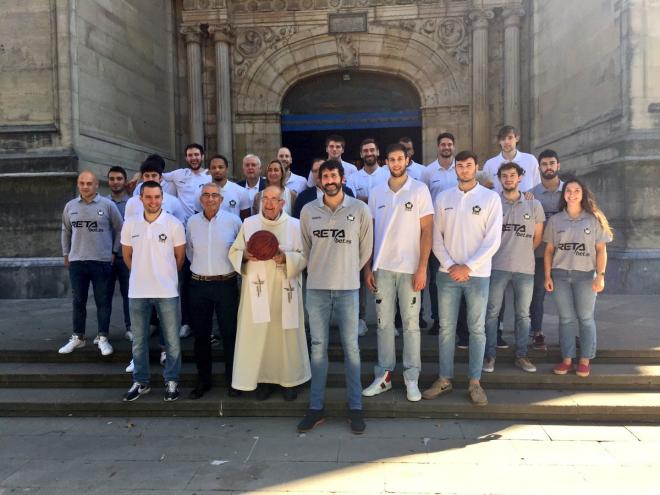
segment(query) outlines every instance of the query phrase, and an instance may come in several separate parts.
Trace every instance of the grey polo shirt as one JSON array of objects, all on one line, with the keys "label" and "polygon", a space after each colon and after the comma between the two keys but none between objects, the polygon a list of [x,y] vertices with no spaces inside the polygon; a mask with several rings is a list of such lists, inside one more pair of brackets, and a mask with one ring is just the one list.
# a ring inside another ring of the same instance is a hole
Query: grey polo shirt
[{"label": "grey polo shirt", "polygon": [[492,269],[534,275],[535,265],[533,245],[533,238],[536,225],[544,223],[545,217],[543,208],[538,200],[526,200],[522,194],[519,200],[510,202],[500,193],[503,212],[502,234],[500,247],[494,256],[492,262]]},{"label": "grey polo shirt", "polygon": [[61,240],[63,256],[69,256],[69,261],[111,261],[113,252],[118,253],[120,249],[120,234],[123,222],[120,212],[112,201],[97,194],[90,203],[85,202],[80,196],[70,201],[65,205],[62,216],[62,229]]},{"label": "grey polo shirt", "polygon": [[373,222],[368,206],[360,201],[345,194],[343,203],[334,212],[324,204],[323,197],[309,203],[303,207],[300,218],[300,224],[304,249],[307,260],[307,288],[327,290],[354,290],[360,288],[360,271],[370,258],[373,246]]},{"label": "grey polo shirt", "polygon": [[[564,182],[560,181],[558,188],[554,191],[549,190],[541,183],[532,188],[530,191],[541,204],[544,210],[546,222],[551,217],[560,211],[559,204],[562,194]],[[545,249],[545,242],[542,242],[534,253],[536,258],[543,258]]]},{"label": "grey polo shirt", "polygon": [[592,271],[596,269],[596,244],[607,243],[613,240],[604,231],[598,220],[591,214],[583,211],[577,219],[571,219],[565,210],[551,217],[548,221],[544,233],[543,240],[555,245],[555,252],[553,257],[552,268],[581,271]]}]

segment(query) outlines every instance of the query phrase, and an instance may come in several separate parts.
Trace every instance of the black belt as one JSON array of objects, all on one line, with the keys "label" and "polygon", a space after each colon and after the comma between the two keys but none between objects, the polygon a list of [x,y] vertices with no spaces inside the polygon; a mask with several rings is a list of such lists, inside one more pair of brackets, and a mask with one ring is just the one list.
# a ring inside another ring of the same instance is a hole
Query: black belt
[{"label": "black belt", "polygon": [[219,275],[209,276],[199,275],[191,272],[191,278],[192,280],[208,282],[215,281],[223,281],[231,279],[237,276],[236,272],[234,272],[224,275]]}]

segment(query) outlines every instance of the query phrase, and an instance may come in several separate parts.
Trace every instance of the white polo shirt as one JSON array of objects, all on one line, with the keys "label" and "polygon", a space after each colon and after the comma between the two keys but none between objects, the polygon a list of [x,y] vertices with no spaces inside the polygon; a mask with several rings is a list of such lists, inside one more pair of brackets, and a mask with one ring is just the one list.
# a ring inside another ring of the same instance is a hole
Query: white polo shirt
[{"label": "white polo shirt", "polygon": [[221,204],[221,209],[237,216],[240,218],[240,210],[250,210],[252,205],[248,191],[248,190],[235,183],[228,180],[222,188],[220,188],[220,192],[223,196],[223,200]]},{"label": "white polo shirt", "polygon": [[202,208],[199,200],[202,186],[212,181],[212,177],[208,173],[207,169],[202,169],[197,173],[193,172],[190,168],[181,168],[170,172],[162,174],[163,180],[174,185],[177,192],[176,196],[178,197],[182,204],[186,219],[195,213],[202,210]]},{"label": "white polo shirt", "polygon": [[[515,157],[511,161],[521,166],[525,171],[519,187],[520,192],[526,192],[530,190],[535,186],[541,182],[538,162],[534,155],[522,152],[517,149]],[[502,152],[486,161],[482,170],[491,175],[493,182],[495,192],[502,193],[502,186],[497,174],[499,167],[503,164],[510,161],[503,157]]]},{"label": "white polo shirt", "polygon": [[234,269],[228,258],[228,253],[240,230],[242,224],[238,216],[220,209],[216,215],[209,221],[202,212],[193,215],[188,221],[186,229],[186,250],[188,259],[191,260],[191,271],[198,275],[210,276],[225,275],[232,273]]},{"label": "white polo shirt", "polygon": [[441,192],[435,201],[435,209],[433,239],[433,252],[440,262],[441,266],[440,271],[447,272],[453,264],[464,264],[470,268],[470,276],[479,277],[490,277],[491,261],[500,246],[502,225],[502,207],[499,194],[478,184],[466,193],[455,187]]},{"label": "white polo shirt", "polygon": [[178,274],[174,248],[185,244],[185,231],[182,223],[173,216],[163,211],[153,223],[148,223],[143,216],[134,216],[126,219],[121,234],[121,244],[133,247],[132,262],[129,281],[129,298],[169,298],[178,297]]},{"label": "white polo shirt", "polygon": [[422,177],[426,168],[426,167],[416,162],[412,161],[409,165],[406,170],[408,176],[418,181],[422,181]]},{"label": "white polo shirt", "polygon": [[291,172],[289,177],[285,185],[291,190],[296,192],[296,194],[299,194],[307,188],[307,180],[303,177],[298,175]]},{"label": "white polo shirt", "polygon": [[437,159],[428,165],[427,165],[422,176],[422,181],[426,184],[430,191],[434,203],[440,192],[457,186],[458,182],[455,169],[455,161],[453,161],[448,169],[446,169],[440,165]]},{"label": "white polo shirt", "polygon": [[366,172],[364,168],[352,175],[347,179],[346,184],[347,187],[351,188],[356,198],[361,197],[365,197],[369,198],[370,192],[377,186],[387,182],[390,176],[389,170],[385,167],[379,167],[370,174]]},{"label": "white polo shirt", "polygon": [[421,232],[420,219],[426,216],[435,214],[430,194],[425,185],[409,177],[403,187],[396,192],[391,191],[388,183],[382,184],[373,189],[369,198],[369,207],[374,220],[374,255],[372,267],[374,271],[381,269],[401,273],[414,274],[418,267],[420,252],[420,238]]},{"label": "white polo shirt", "polygon": [[356,166],[350,163],[343,160],[341,160],[344,170],[344,176],[347,178],[352,175],[358,172],[358,170]]},{"label": "white polo shirt", "polygon": [[[162,209],[166,212],[175,217],[185,225],[187,218],[184,211],[183,206],[178,198],[163,191],[163,196]],[[139,196],[134,196],[127,201],[125,209],[125,218],[137,216],[142,217],[144,212],[144,206]]]}]

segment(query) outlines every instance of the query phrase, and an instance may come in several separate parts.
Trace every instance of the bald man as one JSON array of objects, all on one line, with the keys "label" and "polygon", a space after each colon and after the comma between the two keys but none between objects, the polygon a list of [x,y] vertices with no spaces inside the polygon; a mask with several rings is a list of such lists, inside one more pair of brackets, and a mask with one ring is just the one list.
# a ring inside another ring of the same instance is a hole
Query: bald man
[{"label": "bald man", "polygon": [[307,179],[301,176],[295,174],[291,171],[292,159],[291,151],[285,147],[281,147],[278,151],[277,158],[282,164],[285,169],[285,184],[290,190],[295,191],[297,195],[307,189]]},{"label": "bald man", "polygon": [[59,354],[68,354],[85,345],[86,307],[90,282],[92,284],[97,311],[98,335],[94,341],[103,356],[112,355],[113,349],[108,339],[111,312],[113,273],[112,264],[120,248],[120,234],[123,223],[121,214],[115,204],[109,199],[98,194],[99,180],[92,172],[84,171],[78,176],[77,183],[79,196],[66,204],[63,210],[61,240],[64,264],[68,268],[73,298],[73,334],[67,343],[59,349]]}]

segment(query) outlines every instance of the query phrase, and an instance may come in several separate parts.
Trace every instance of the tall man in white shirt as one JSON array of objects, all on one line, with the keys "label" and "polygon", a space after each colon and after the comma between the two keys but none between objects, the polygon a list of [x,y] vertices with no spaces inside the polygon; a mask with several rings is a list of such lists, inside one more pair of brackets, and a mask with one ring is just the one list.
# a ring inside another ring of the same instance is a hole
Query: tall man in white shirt
[{"label": "tall man in white shirt", "polygon": [[343,160],[342,156],[345,150],[345,140],[342,136],[336,135],[331,135],[326,138],[325,144],[327,156],[327,160],[335,160],[341,162],[344,170],[344,177],[346,179],[358,171],[356,166]]},{"label": "tall man in white shirt", "polygon": [[239,185],[228,180],[228,159],[219,153],[211,157],[209,161],[209,172],[213,181],[220,189],[220,193],[223,199],[219,204],[220,208],[237,216],[242,220],[250,216],[251,208],[251,204],[247,190]]},{"label": "tall man in white shirt", "polygon": [[153,308],[157,311],[166,346],[166,361],[163,374],[165,382],[165,401],[173,401],[179,398],[178,382],[181,364],[181,352],[178,332],[181,320],[177,271],[183,266],[185,255],[185,231],[182,223],[162,209],[162,189],[159,183],[150,181],[142,183],[140,195],[144,208],[144,215],[127,218],[121,233],[121,241],[124,260],[131,271],[129,286],[129,302],[134,340],[132,350],[134,367],[133,376],[134,383],[124,396],[124,401],[133,401],[150,391],[149,348],[149,322]]},{"label": "tall man in white shirt", "polygon": [[397,143],[389,146],[387,150],[387,165],[391,175],[388,182],[374,188],[369,196],[369,207],[374,220],[374,251],[372,267],[368,262],[364,269],[365,284],[374,294],[378,319],[378,364],[375,368],[375,378],[372,384],[361,392],[363,396],[373,396],[392,389],[391,377],[396,364],[394,322],[397,297],[402,318],[404,343],[403,356],[403,369],[408,401],[418,401],[422,398],[418,386],[418,379],[421,368],[419,314],[422,290],[426,284],[429,253],[431,249],[434,211],[430,194],[425,185],[407,175],[408,159],[404,145]]},{"label": "tall man in white shirt", "polygon": [[502,207],[498,194],[478,184],[476,177],[478,168],[476,155],[470,151],[462,151],[455,156],[455,164],[458,186],[441,192],[435,201],[435,210],[433,240],[433,250],[442,267],[437,274],[438,300],[440,319],[439,354],[439,377],[430,388],[423,392],[424,399],[433,399],[452,390],[452,380],[454,373],[455,331],[461,296],[465,297],[467,305],[467,320],[470,337],[469,354],[469,398],[476,405],[482,406],[488,403],[487,397],[480,383],[486,341],[485,328],[485,318],[492,258],[500,246],[502,223]]},{"label": "tall man in white shirt", "polygon": [[291,171],[292,159],[291,151],[285,147],[280,147],[277,153],[277,158],[282,164],[285,170],[285,176],[284,180],[286,187],[295,192],[297,196],[307,188],[307,179],[299,175],[295,174]]},{"label": "tall man in white shirt", "polygon": [[[214,313],[217,319],[223,344],[225,368],[225,382],[230,396],[237,396],[239,392],[231,388],[238,305],[238,292],[237,275],[228,257],[229,250],[236,238],[241,227],[241,221],[238,216],[221,208],[221,204],[226,200],[222,194],[222,190],[218,183],[209,183],[202,187],[200,199],[203,211],[192,216],[188,221],[186,232],[186,245],[187,255],[191,262],[190,301],[192,330],[195,338],[194,347],[194,355],[198,373],[198,383],[189,395],[190,399],[200,399],[212,386],[212,359],[211,336],[213,317]],[[210,170],[215,165],[211,159]]]},{"label": "tall man in white shirt", "polygon": [[202,145],[195,143],[189,143],[185,149],[185,158],[187,167],[168,172],[163,172],[163,180],[175,188],[177,196],[181,202],[186,215],[186,219],[202,209],[199,200],[201,187],[212,180],[204,166],[204,149]]},{"label": "tall man in white shirt", "polygon": [[[504,125],[498,132],[497,138],[501,149],[500,153],[486,161],[483,167],[483,171],[489,176],[488,178],[494,189],[498,193],[502,192],[502,186],[499,180],[497,180],[497,171],[502,164],[508,162],[513,162],[518,164],[526,171],[520,184],[519,189],[523,193],[528,191],[541,182],[538,163],[534,155],[522,152],[516,148],[520,140],[520,133],[515,127],[508,125]],[[491,185],[486,184],[488,188]]]}]

